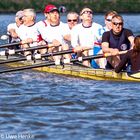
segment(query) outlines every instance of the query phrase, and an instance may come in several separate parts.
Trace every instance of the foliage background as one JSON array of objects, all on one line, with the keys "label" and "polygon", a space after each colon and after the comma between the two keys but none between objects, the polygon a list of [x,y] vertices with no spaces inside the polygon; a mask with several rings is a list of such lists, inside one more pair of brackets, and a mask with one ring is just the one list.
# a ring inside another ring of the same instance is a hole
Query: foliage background
[{"label": "foliage background", "polygon": [[101,13],[105,12],[109,10],[115,10],[118,12],[131,12],[135,13],[140,12],[140,0],[0,0],[0,12],[13,12],[17,11],[21,9],[28,8],[33,8],[38,12],[42,12],[45,6],[45,5],[50,4],[54,4],[57,6],[59,6],[64,5],[67,9],[69,11],[75,11],[79,12],[81,9],[82,8],[86,6],[91,7],[94,11],[95,12]]}]

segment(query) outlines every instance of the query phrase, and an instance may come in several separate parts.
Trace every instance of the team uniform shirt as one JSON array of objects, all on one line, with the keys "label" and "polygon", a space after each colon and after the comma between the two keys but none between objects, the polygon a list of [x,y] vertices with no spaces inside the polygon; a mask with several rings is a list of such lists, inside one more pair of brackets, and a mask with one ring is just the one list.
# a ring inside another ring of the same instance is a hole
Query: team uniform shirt
[{"label": "team uniform shirt", "polygon": [[32,38],[34,42],[29,44],[31,46],[29,47],[37,46],[39,41],[41,41],[41,37],[39,36],[41,36],[37,29],[37,28],[36,24],[31,25],[33,26],[28,26],[22,25],[20,26],[18,34],[21,40],[25,40],[29,38]]},{"label": "team uniform shirt", "polygon": [[100,29],[98,28],[102,28],[102,27],[101,25],[94,22],[93,22],[91,27],[84,27],[81,22],[80,24],[79,24],[73,27],[71,34],[71,41],[72,45],[74,48],[79,45],[82,46],[90,47],[94,47],[94,43],[96,40],[96,35],[95,37],[96,32]]},{"label": "team uniform shirt", "polygon": [[102,37],[102,42],[108,42],[109,44],[109,48],[116,48],[120,50],[121,51],[127,50],[130,49],[130,45],[129,47],[130,41],[129,43],[128,37],[133,36],[133,34],[131,30],[124,28],[123,28],[121,33],[118,35],[114,35],[112,30],[104,33]]},{"label": "team uniform shirt", "polygon": [[101,28],[100,28],[97,33],[96,36],[98,44],[99,43],[103,42],[102,41],[102,37],[103,33],[109,31],[109,29],[105,26]]},{"label": "team uniform shirt", "polygon": [[44,28],[48,27],[49,23],[45,20],[41,20],[43,21],[40,21],[36,23],[37,29],[40,34],[43,32],[44,32]]},{"label": "team uniform shirt", "polygon": [[[65,30],[67,31],[64,33],[71,36],[71,34],[72,28],[71,30],[66,22],[66,26]],[[72,47],[71,42],[72,41],[65,40],[65,44],[69,44],[67,45],[71,48]]]},{"label": "team uniform shirt", "polygon": [[10,32],[8,32],[12,29],[14,29],[17,34],[18,34],[19,30],[19,28],[16,23],[12,23],[8,25],[7,28],[7,34],[11,37],[9,39],[9,43],[14,42],[19,42],[20,40],[20,38],[13,38],[10,36]]},{"label": "team uniform shirt", "polygon": [[65,41],[63,37],[64,37],[64,35],[68,34],[67,27],[65,23],[61,22],[60,23],[60,24],[56,26],[48,25],[48,27],[46,28],[44,28],[44,30],[41,35],[43,39],[49,43],[53,43],[52,42],[54,39],[58,41],[62,44],[65,44]]},{"label": "team uniform shirt", "polygon": [[71,34],[71,32],[72,28],[71,30],[66,22],[66,27],[68,35],[69,34]]},{"label": "team uniform shirt", "polygon": [[[129,42],[128,37],[133,36],[133,34],[131,30],[124,28],[123,28],[121,33],[118,35],[114,35],[112,30],[108,31],[103,33],[102,39],[102,43],[105,42],[109,43],[109,48],[114,48],[115,50],[115,48],[119,50],[120,51],[122,51],[129,50],[131,46],[130,41]],[[106,68],[110,68],[109,69],[113,67],[107,62]],[[121,54],[120,59],[123,59],[123,55],[122,56]]]},{"label": "team uniform shirt", "polygon": [[[96,33],[96,41],[94,47],[93,53],[95,56],[99,54],[102,54],[103,53],[101,45],[102,40],[102,36],[104,32],[109,31],[109,29],[105,26],[103,27],[98,29],[98,31]],[[91,66],[94,68],[105,68],[106,64],[107,63],[106,58],[103,58],[95,60],[93,59],[91,62]]]}]

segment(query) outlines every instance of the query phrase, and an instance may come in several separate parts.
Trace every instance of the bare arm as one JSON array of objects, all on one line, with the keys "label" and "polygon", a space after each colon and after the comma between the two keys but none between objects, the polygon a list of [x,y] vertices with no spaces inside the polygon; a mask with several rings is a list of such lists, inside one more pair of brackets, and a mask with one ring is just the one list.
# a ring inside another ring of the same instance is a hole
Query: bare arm
[{"label": "bare arm", "polygon": [[134,44],[134,36],[129,36],[128,39],[129,40],[131,44],[131,48],[133,48]]},{"label": "bare arm", "polygon": [[109,53],[110,52],[109,49],[110,51],[109,47],[109,43],[108,42],[104,42],[101,44],[103,52],[105,53]]},{"label": "bare arm", "polygon": [[18,36],[15,30],[16,29],[10,29],[9,32],[11,36],[11,37],[16,38],[18,38]]},{"label": "bare arm", "polygon": [[109,43],[107,42],[103,42],[102,45],[102,49],[104,53],[111,53],[112,55],[116,55],[120,52],[119,51],[118,49],[109,48]]}]

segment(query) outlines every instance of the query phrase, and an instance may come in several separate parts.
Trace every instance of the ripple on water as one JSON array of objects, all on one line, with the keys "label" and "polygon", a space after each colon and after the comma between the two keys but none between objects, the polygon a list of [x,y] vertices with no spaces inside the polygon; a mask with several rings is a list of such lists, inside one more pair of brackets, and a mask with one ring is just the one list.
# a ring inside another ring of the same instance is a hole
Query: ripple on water
[{"label": "ripple on water", "polygon": [[139,107],[140,109],[139,101],[140,103],[139,85],[136,83],[126,83],[103,81],[98,81],[75,78],[63,76],[57,76],[53,74],[42,73],[29,71],[24,71],[11,74],[4,75],[0,75],[0,112],[1,128],[2,132],[28,132],[32,134],[37,139],[43,140],[49,139],[66,140],[72,139],[76,140],[78,139],[82,140],[103,139],[136,139],[140,137],[139,131],[140,124],[139,122],[140,118]]}]

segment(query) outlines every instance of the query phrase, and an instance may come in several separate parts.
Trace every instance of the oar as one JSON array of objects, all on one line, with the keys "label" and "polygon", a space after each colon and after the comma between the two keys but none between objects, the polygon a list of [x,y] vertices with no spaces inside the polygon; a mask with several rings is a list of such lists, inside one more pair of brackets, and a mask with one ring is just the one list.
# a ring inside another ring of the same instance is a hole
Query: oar
[{"label": "oar", "polygon": [[[45,66],[49,66],[56,65],[56,62],[54,61],[50,62],[43,63],[37,64],[35,64],[27,66],[23,66],[21,67],[8,69],[1,71],[0,72],[0,73],[4,73],[17,71],[29,69],[41,67]],[[102,58],[104,56],[100,54],[101,55],[95,56],[90,56],[84,57],[83,56],[82,61],[92,59]],[[76,62],[80,60],[77,58],[75,59],[71,59],[70,62]],[[65,62],[63,61],[64,62],[59,62],[62,64]]]},{"label": "oar", "polygon": [[20,52],[31,51],[41,49],[47,48],[49,45],[39,45],[41,46],[37,46],[23,49],[16,49],[18,50],[13,49],[9,49],[2,51],[0,51],[0,56],[6,56],[15,54]]},{"label": "oar", "polygon": [[[88,60],[95,59],[99,59],[100,58],[112,56],[111,54],[104,54],[106,55],[102,54],[97,54],[99,55],[94,56],[96,55],[87,56],[78,58],[72,59],[68,61],[65,59],[62,61],[62,60],[58,63],[59,62],[56,63],[55,61],[43,63],[30,65],[28,66],[24,66],[16,68],[7,69],[2,71],[0,71],[0,73],[4,73],[17,71],[29,69],[41,67],[46,66],[58,65],[67,63],[71,62],[74,63],[75,62]],[[121,52],[118,54],[123,54],[127,52]]]},{"label": "oar", "polygon": [[74,51],[72,48],[71,50],[67,50],[63,51],[50,53],[44,54],[41,55],[41,54],[30,55],[26,57],[22,56],[24,57],[11,59],[0,61],[0,64],[4,64],[9,63],[22,61],[31,60],[35,60],[40,59],[44,57],[54,56],[59,55],[67,54],[74,53]]},{"label": "oar", "polygon": [[[19,41],[21,42],[9,43],[0,45],[0,48],[4,48],[13,46],[26,44],[31,43],[29,42]],[[36,42],[38,41],[34,41],[32,42]]]},{"label": "oar", "polygon": [[9,43],[0,45],[0,48],[11,47],[12,46],[21,45],[23,43],[19,42],[14,42],[16,43]]}]

